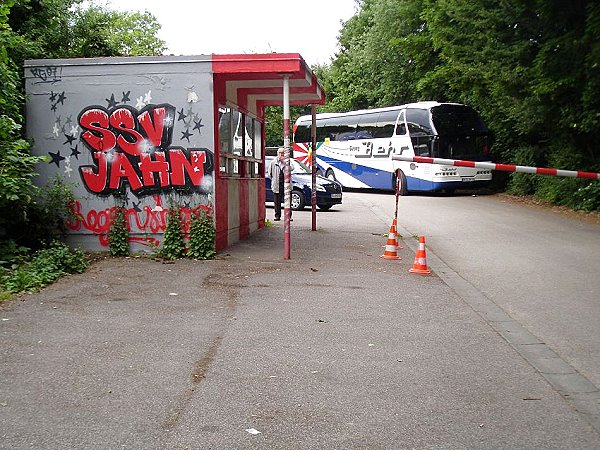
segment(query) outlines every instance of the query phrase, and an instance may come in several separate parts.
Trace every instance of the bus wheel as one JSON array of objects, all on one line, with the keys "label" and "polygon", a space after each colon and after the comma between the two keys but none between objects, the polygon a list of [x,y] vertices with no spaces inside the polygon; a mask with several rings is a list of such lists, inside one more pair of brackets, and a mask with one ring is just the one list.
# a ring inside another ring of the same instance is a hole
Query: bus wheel
[{"label": "bus wheel", "polygon": [[327,178],[333,181],[337,181],[333,170],[332,169],[328,169],[326,172],[326,178]]},{"label": "bus wheel", "polygon": [[305,205],[305,201],[302,192],[301,192],[297,190],[292,190],[291,197],[291,206],[292,210],[298,211],[304,209]]},{"label": "bus wheel", "polygon": [[[407,195],[407,185],[406,178],[403,172],[399,169],[395,172],[398,174],[399,178],[398,195],[403,196]],[[393,177],[394,185],[394,190],[397,180],[396,176]]]}]

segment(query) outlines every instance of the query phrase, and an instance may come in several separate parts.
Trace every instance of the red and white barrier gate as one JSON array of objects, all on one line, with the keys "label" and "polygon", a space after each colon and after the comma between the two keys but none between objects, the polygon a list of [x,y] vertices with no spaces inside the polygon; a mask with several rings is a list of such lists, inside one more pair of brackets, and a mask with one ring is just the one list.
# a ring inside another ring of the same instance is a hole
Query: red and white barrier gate
[{"label": "red and white barrier gate", "polygon": [[515,172],[555,176],[583,178],[600,180],[600,173],[564,170],[551,168],[545,168],[526,166],[521,166],[505,164],[499,164],[483,162],[479,162],[464,160],[454,160],[439,158],[413,157],[397,155],[392,157],[392,160],[433,164],[468,167],[510,172]]}]

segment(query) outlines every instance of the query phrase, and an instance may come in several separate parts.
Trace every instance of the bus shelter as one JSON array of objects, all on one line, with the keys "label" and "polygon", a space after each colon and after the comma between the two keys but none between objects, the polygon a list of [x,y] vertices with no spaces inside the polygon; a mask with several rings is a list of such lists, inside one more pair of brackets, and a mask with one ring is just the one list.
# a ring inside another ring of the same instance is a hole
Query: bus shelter
[{"label": "bus shelter", "polygon": [[124,208],[132,251],[146,251],[161,244],[169,209],[179,210],[185,232],[194,213],[205,213],[213,217],[216,229],[216,249],[221,250],[265,225],[265,106],[283,105],[287,144],[289,149],[289,105],[323,104],[326,96],[315,75],[297,52],[264,54],[138,57],[46,60],[30,60],[25,62],[27,135],[34,141],[33,153],[47,157],[47,162],[40,165],[36,183],[45,186],[58,180],[71,186],[75,197],[72,206],[73,217],[65,221],[69,243],[91,250],[107,249],[111,219],[117,208]]}]

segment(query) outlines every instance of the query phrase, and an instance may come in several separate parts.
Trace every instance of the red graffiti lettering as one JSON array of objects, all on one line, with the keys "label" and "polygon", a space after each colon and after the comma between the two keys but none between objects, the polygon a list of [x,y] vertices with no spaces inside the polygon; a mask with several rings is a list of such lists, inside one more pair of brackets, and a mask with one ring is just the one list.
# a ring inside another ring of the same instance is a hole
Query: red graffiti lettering
[{"label": "red graffiti lettering", "polygon": [[88,191],[100,195],[123,194],[128,184],[135,196],[145,196],[173,189],[187,193],[193,192],[206,193],[212,192],[212,187],[205,179],[205,175],[212,175],[214,168],[214,154],[207,149],[170,147],[174,125],[175,109],[172,105],[164,104],[159,106],[149,105],[141,113],[129,106],[121,106],[110,111],[97,106],[85,110],[80,114],[79,123],[84,131],[81,136],[84,143],[92,152],[93,165],[79,167],[81,178]]},{"label": "red graffiti lettering", "polygon": [[[64,221],[69,230],[78,231],[86,230],[98,236],[100,246],[108,247],[108,233],[117,211],[115,206],[101,210],[89,210],[86,215],[82,214],[82,205],[78,199],[69,205],[74,218]],[[154,196],[156,207],[145,206],[142,211],[131,207],[126,210],[126,227],[130,233],[142,233],[157,234],[164,233],[169,211],[161,206],[162,202],[160,196]],[[202,212],[210,216],[214,215],[212,203],[207,205],[200,205],[194,208],[188,207],[179,207],[179,213],[181,217],[182,229],[188,238],[192,215]],[[145,245],[152,244],[157,247],[161,241],[152,236],[144,237],[131,236],[128,240]]]},{"label": "red graffiti lettering", "polygon": [[98,152],[91,154],[96,162],[96,172],[94,168],[89,166],[82,166],[79,168],[82,179],[87,189],[93,193],[100,194],[105,190],[108,170],[107,167],[107,162],[106,153]]},{"label": "red graffiti lettering", "polygon": [[133,192],[142,188],[142,184],[136,172],[125,154],[121,153],[114,153],[114,157],[111,168],[109,187],[112,190],[119,191],[121,188],[121,182],[124,177],[127,180]]},{"label": "red graffiti lettering", "polygon": [[125,152],[133,156],[137,156],[141,154],[141,150],[139,145],[144,139],[142,135],[134,129],[136,125],[134,116],[130,110],[123,108],[119,108],[110,115],[110,125],[121,132],[116,138],[116,141],[119,147]]},{"label": "red graffiti lettering", "polygon": [[149,111],[144,111],[138,116],[138,120],[145,132],[151,144],[156,147],[161,147],[164,130],[164,121],[166,114],[166,107],[155,108],[152,112],[153,120],[151,119]]},{"label": "red graffiti lettering", "polygon": [[84,132],[81,136],[85,143],[91,147],[94,151],[109,151],[116,146],[116,136],[108,129],[109,123],[109,117],[107,113],[101,109],[93,108],[95,109],[90,109],[81,114],[79,121],[80,126],[84,129],[89,130]]},{"label": "red graffiti lettering", "polygon": [[155,186],[155,174],[158,174],[161,187],[168,187],[170,182],[169,171],[169,164],[166,160],[165,154],[162,152],[155,152],[153,161],[150,155],[141,155],[140,169],[142,173],[142,178],[144,186],[150,187],[151,186]]},{"label": "red graffiti lettering", "polygon": [[197,186],[201,185],[204,174],[203,166],[205,161],[206,153],[195,151],[190,151],[190,158],[189,162],[181,150],[175,150],[171,149],[169,152],[171,165],[171,180],[173,185],[177,186],[181,186],[185,185],[185,174],[187,173],[193,185]]}]

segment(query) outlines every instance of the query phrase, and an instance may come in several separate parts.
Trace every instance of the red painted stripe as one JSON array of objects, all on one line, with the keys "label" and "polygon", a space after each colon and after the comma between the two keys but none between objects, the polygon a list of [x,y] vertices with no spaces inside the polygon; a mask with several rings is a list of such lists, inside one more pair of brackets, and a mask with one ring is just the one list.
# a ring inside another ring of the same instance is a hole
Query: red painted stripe
[{"label": "red painted stripe", "polygon": [[579,172],[581,171],[577,172],[577,177],[582,178],[592,179],[596,179],[600,180],[600,174],[596,173],[586,172]]},{"label": "red painted stripe", "polygon": [[264,72],[287,72],[291,73],[299,71],[303,67],[304,62],[300,55],[296,53],[286,54],[272,53],[274,54],[240,54],[222,55],[212,54],[213,73],[241,73]]},{"label": "red painted stripe", "polygon": [[[215,178],[215,197],[214,202],[215,208],[216,230],[216,237],[215,246],[217,251],[221,250],[227,247],[228,243],[228,185],[227,187],[228,180],[220,178],[217,174]],[[218,164],[214,170],[218,171]]]},{"label": "red painted stripe", "polygon": [[475,162],[471,161],[463,160],[457,160],[459,161],[454,161],[454,165],[456,166],[471,167],[475,167]]},{"label": "red painted stripe", "polygon": [[494,170],[505,171],[513,172],[517,169],[516,165],[500,164],[496,164]]},{"label": "red painted stripe", "polygon": [[551,175],[556,176],[557,174],[557,169],[547,168],[538,168],[540,167],[536,168],[536,173],[544,175]]},{"label": "red painted stripe", "polygon": [[238,181],[239,185],[239,219],[240,223],[239,228],[239,239],[246,239],[249,235],[249,192],[248,179],[241,179]]}]

